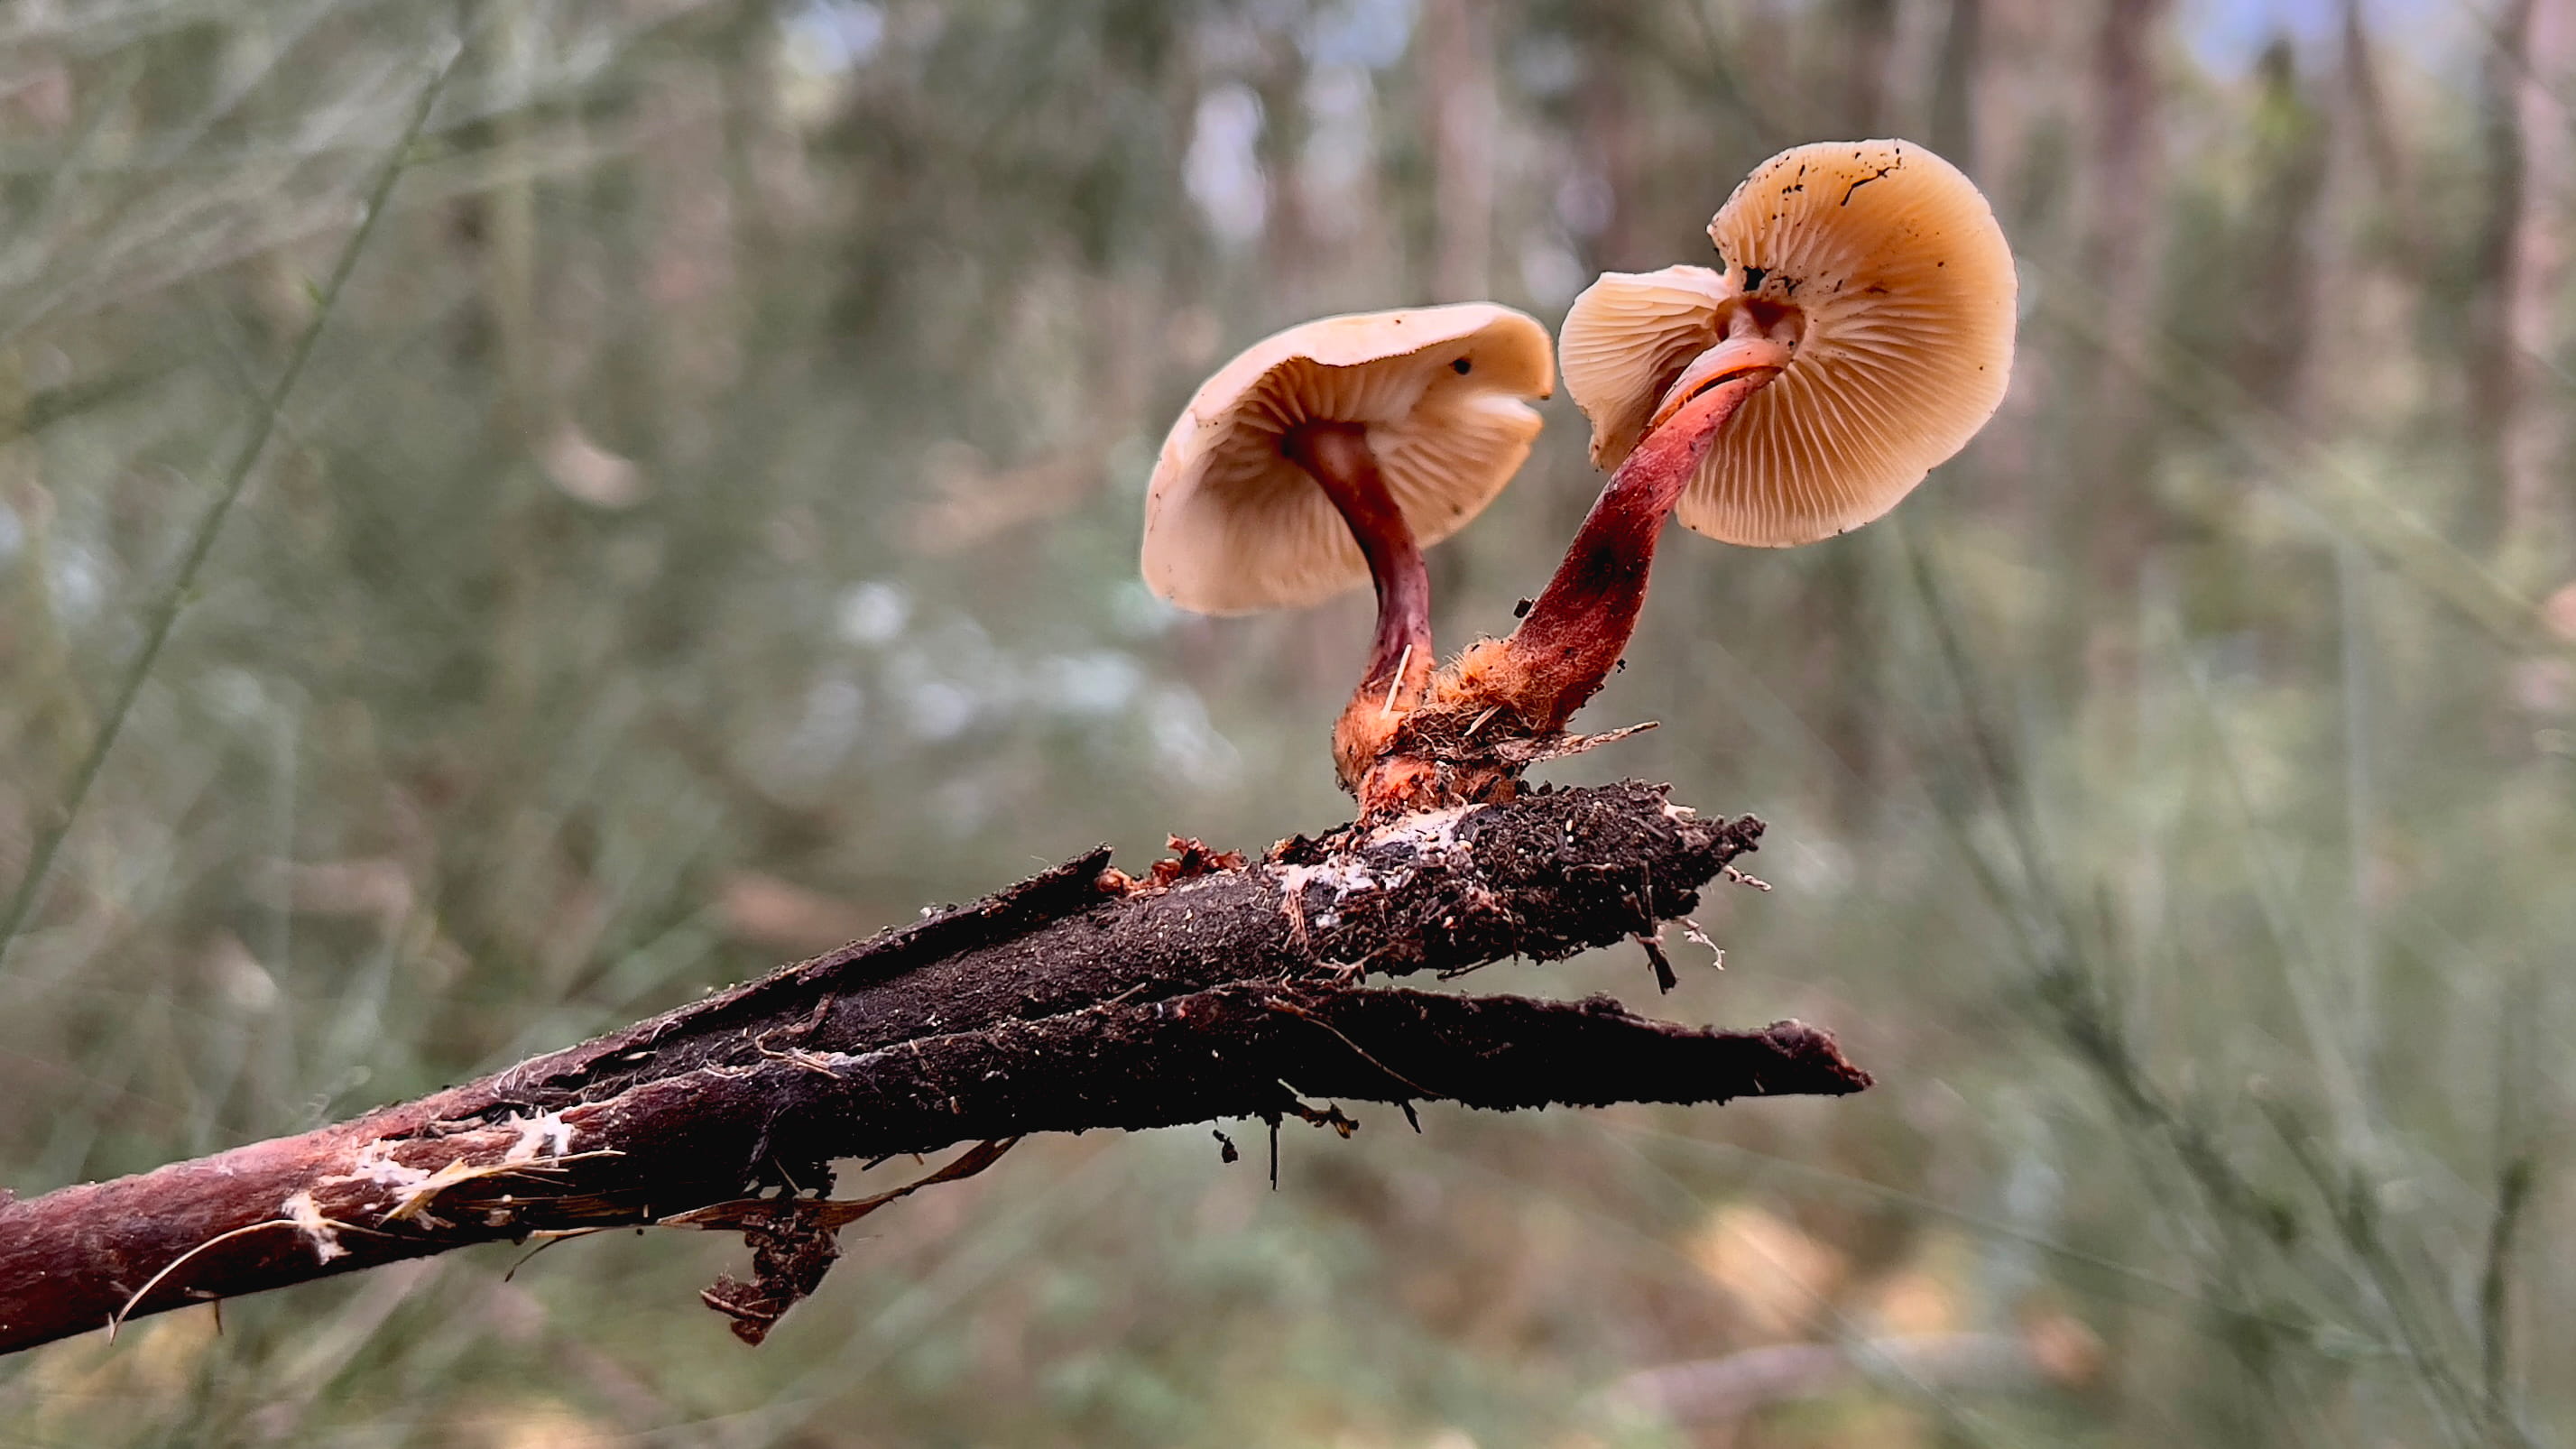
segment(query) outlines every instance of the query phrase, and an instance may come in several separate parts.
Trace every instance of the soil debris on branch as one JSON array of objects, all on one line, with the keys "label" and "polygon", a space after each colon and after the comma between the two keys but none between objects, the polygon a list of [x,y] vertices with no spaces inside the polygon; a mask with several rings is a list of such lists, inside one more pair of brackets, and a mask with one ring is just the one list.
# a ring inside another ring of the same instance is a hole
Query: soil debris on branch
[{"label": "soil debris on branch", "polygon": [[[1455,808],[1281,844],[1257,861],[1175,837],[1175,858],[1133,881],[1097,850],[1004,890],[488,1077],[300,1135],[0,1205],[0,1353],[150,1314],[468,1246],[652,1225],[742,1232],[754,1250],[753,1279],[720,1281],[704,1297],[754,1343],[824,1278],[840,1227],[920,1187],[985,1171],[1013,1141],[1032,1133],[1140,1129],[1242,1118],[1352,1124],[1331,1102],[1442,1102],[1498,1110],[1627,1102],[1716,1103],[1744,1096],[1850,1094],[1870,1084],[1824,1032],[1793,1021],[1736,1032],[1648,1020],[1603,997],[1568,1003],[1368,986],[1367,977],[1454,973],[1513,956],[1544,962],[1654,934],[1759,841],[1758,819],[1705,817],[1634,783],[1531,793],[1509,804]],[[835,1200],[830,1162],[935,1151],[978,1144],[923,1180],[871,1198]]]}]

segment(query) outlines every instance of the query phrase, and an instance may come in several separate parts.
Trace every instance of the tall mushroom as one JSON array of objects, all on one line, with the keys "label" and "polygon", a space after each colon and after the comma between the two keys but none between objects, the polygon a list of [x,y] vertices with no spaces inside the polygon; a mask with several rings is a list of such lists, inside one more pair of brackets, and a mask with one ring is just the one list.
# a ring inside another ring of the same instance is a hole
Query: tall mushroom
[{"label": "tall mushroom", "polygon": [[[1361,792],[1378,809],[1429,802],[1420,758],[1453,719],[1473,720],[1469,733],[1532,739],[1557,733],[1614,668],[1633,632],[1665,514],[1725,542],[1776,547],[1812,542],[1878,518],[1975,434],[2003,399],[2013,351],[2016,281],[2010,250],[1985,200],[1958,169],[1911,142],[1883,140],[1802,145],[1767,160],[1740,185],[1708,227],[1723,269],[1677,266],[1646,274],[1606,274],[1576,299],[1561,333],[1566,385],[1593,425],[1593,461],[1616,470],[1549,583],[1511,637],[1476,644],[1433,682],[1410,765],[1395,758]],[[1459,777],[1431,794],[1507,790],[1510,768]]]},{"label": "tall mushroom", "polygon": [[1334,728],[1334,753],[1342,782],[1352,788],[1403,717],[1422,697],[1434,664],[1423,548],[1456,532],[1486,507],[1518,469],[1542,423],[1529,402],[1552,393],[1554,366],[1549,336],[1534,318],[1487,303],[1322,318],[1271,336],[1238,355],[1201,387],[1168,435],[1149,489],[1142,557],[1143,576],[1156,594],[1197,613],[1228,614],[1307,606],[1367,580],[1374,583],[1379,607],[1377,630],[1360,682]]}]

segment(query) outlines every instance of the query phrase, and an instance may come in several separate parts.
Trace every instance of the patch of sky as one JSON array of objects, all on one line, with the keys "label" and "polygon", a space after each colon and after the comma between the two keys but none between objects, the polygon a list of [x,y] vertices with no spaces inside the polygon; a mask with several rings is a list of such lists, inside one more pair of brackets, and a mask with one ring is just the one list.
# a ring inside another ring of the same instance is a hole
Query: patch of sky
[{"label": "patch of sky", "polygon": [[1356,65],[1319,66],[1310,74],[1303,93],[1308,129],[1300,165],[1302,188],[1320,204],[1316,220],[1337,232],[1349,232],[1358,219],[1356,212],[1377,159],[1373,117],[1374,86],[1366,69]]},{"label": "patch of sky", "polygon": [[1146,683],[1145,671],[1131,656],[1115,651],[1103,650],[1041,658],[1029,673],[1031,702],[1054,713],[1083,718],[1104,718],[1125,712],[1139,695]]},{"label": "patch of sky", "polygon": [[901,636],[911,618],[911,598],[901,586],[887,581],[864,581],[845,590],[838,601],[836,623],[838,633],[846,643],[867,647],[881,647]]},{"label": "patch of sky", "polygon": [[[2342,0],[2185,0],[2179,17],[2181,33],[2196,60],[2212,74],[2232,79],[2250,75],[2264,50],[2276,39],[2287,38],[2312,66],[2330,63],[2340,45]],[[2432,51],[2453,46],[2460,37],[2467,7],[2454,0],[2362,0],[2363,16],[2372,34],[2387,42],[2402,37],[2402,44],[2383,44],[2383,51],[2424,65]]]},{"label": "patch of sky", "polygon": [[1510,59],[1510,72],[1524,91],[1534,96],[1545,98],[1558,96],[1570,91],[1580,81],[1583,69],[1582,55],[1570,37],[1560,33],[1544,32],[1525,37],[1513,49]]},{"label": "patch of sky", "polygon": [[938,742],[953,738],[972,725],[980,706],[974,690],[950,679],[926,678],[913,681],[901,694],[907,724],[912,733],[925,741]]},{"label": "patch of sky", "polygon": [[106,590],[104,571],[89,548],[67,541],[58,541],[52,553],[49,583],[55,608],[60,616],[68,620],[84,619],[94,614],[103,601]]},{"label": "patch of sky", "polygon": [[809,0],[781,20],[787,63],[797,70],[813,76],[839,76],[865,65],[877,55],[885,43],[887,24],[884,7],[870,0]]},{"label": "patch of sky", "polygon": [[1196,108],[1191,141],[1183,162],[1184,187],[1214,236],[1227,244],[1242,245],[1258,237],[1266,221],[1268,205],[1267,183],[1257,149],[1263,126],[1262,104],[1249,86],[1227,81],[1203,93]]},{"label": "patch of sky", "polygon": [[1350,66],[1384,70],[1400,60],[1408,47],[1415,25],[1417,10],[1415,0],[1340,0],[1315,7],[1304,37],[1309,61],[1317,67]]}]

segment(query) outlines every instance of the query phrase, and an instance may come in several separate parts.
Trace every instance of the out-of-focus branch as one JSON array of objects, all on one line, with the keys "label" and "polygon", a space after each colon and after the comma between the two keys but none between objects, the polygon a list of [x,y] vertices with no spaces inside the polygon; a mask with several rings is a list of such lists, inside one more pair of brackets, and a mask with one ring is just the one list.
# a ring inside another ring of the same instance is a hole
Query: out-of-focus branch
[{"label": "out-of-focus branch", "polygon": [[[1135,1129],[1241,1116],[1351,1124],[1306,1099],[1443,1100],[1490,1108],[1855,1092],[1869,1083],[1823,1033],[1791,1021],[1750,1033],[1699,1030],[1632,1016],[1606,1000],[1570,1004],[1361,988],[1362,975],[1463,969],[1514,954],[1547,960],[1618,941],[1692,909],[1699,888],[1755,843],[1759,821],[1705,819],[1635,785],[1536,795],[1514,804],[1418,815],[1369,834],[1284,842],[1259,864],[1189,846],[1142,884],[1112,870],[1101,850],[993,896],[496,1075],[329,1128],[0,1207],[0,1353],[147,1313],[499,1239],[653,1224],[737,1229],[755,1246],[755,1280],[720,1283],[707,1297],[752,1341],[821,1279],[839,1226],[885,1201],[830,1202],[828,1161],[1005,1141],[1031,1132]],[[962,1176],[1000,1155],[990,1146],[951,1168]]]},{"label": "out-of-focus branch", "polygon": [[2099,1344],[2069,1320],[2043,1320],[2022,1334],[1944,1333],[1864,1339],[1838,1343],[1787,1343],[1749,1349],[1726,1357],[1668,1365],[1635,1373],[1609,1387],[1604,1407],[1681,1424],[1729,1424],[1779,1404],[1823,1396],[1871,1382],[1941,1396],[1965,1390],[2022,1390],[2049,1384],[2078,1385],[2090,1379],[2099,1367]]}]

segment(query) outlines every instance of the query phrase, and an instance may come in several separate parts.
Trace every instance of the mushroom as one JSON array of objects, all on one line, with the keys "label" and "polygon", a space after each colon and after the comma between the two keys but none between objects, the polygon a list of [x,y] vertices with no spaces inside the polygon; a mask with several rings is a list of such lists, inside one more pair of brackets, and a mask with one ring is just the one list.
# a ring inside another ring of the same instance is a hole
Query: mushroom
[{"label": "mushroom", "polygon": [[[1614,668],[1633,631],[1665,514],[1726,542],[1777,547],[1816,541],[1879,517],[1976,433],[2002,400],[2012,359],[2016,282],[2010,250],[1985,200],[1958,169],[1911,142],[1883,140],[1798,146],[1766,161],[1739,186],[1708,227],[1724,266],[1602,276],[1571,307],[1559,342],[1568,389],[1592,423],[1595,465],[1616,469],[1551,580],[1510,638],[1474,645],[1434,681],[1427,709],[1485,719],[1506,709],[1524,738],[1557,733]],[[1419,770],[1362,793],[1418,790]]]},{"label": "mushroom", "polygon": [[1684,525],[1729,543],[1777,548],[1814,542],[1879,518],[1982,428],[2004,396],[2012,362],[2017,286],[2011,252],[1984,198],[1956,167],[1911,142],[1886,140],[1797,146],[1763,163],[1737,189],[1707,228],[1724,270],[1677,265],[1652,274],[1607,274],[1574,302],[1561,339],[1567,388],[1592,423],[1595,465],[1616,468],[1643,439],[1651,417],[1692,363],[1727,338],[1758,334],[1788,345],[1795,357],[1700,461],[1678,503]]},{"label": "mushroom", "polygon": [[1542,421],[1528,402],[1550,395],[1555,377],[1550,339],[1540,323],[1520,312],[1487,303],[1322,318],[1273,335],[1238,355],[1200,388],[1166,439],[1148,494],[1141,567],[1149,588],[1184,609],[1223,615],[1307,606],[1367,580],[1375,585],[1380,615],[1367,665],[1333,732],[1335,760],[1345,787],[1353,787],[1405,714],[1420,703],[1434,664],[1423,548],[1455,533],[1492,501],[1524,460]]}]

